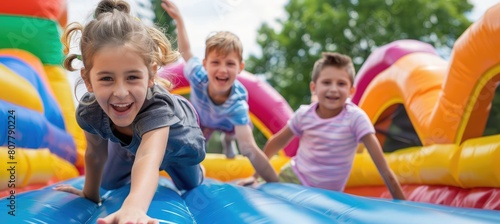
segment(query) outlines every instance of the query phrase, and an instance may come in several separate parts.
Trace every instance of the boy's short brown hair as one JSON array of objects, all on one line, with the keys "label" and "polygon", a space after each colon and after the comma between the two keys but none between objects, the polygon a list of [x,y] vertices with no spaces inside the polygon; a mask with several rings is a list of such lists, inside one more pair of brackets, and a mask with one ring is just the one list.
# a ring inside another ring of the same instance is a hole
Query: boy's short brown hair
[{"label": "boy's short brown hair", "polygon": [[331,52],[323,52],[322,54],[322,58],[319,59],[315,62],[312,73],[312,82],[316,82],[318,78],[320,72],[324,67],[329,66],[333,66],[339,68],[343,68],[345,67],[349,75],[349,78],[352,86],[354,82],[355,70],[352,60],[349,56],[337,53]]},{"label": "boy's short brown hair", "polygon": [[232,52],[235,52],[239,58],[240,61],[242,61],[242,53],[243,49],[242,44],[239,38],[234,34],[230,32],[226,31],[221,31],[212,33],[207,37],[206,41],[205,58],[210,53],[215,51],[218,55],[225,56]]}]

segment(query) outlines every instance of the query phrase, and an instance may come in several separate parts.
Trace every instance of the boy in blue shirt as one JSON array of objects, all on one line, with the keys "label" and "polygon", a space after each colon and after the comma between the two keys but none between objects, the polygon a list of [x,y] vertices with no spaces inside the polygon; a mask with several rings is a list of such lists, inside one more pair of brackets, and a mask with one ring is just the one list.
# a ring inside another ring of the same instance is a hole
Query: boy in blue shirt
[{"label": "boy in blue shirt", "polygon": [[[238,37],[228,31],[217,32],[207,38],[206,42],[205,59],[201,60],[192,54],[187,34],[182,17],[178,9],[171,1],[163,0],[161,5],[166,12],[176,21],[179,50],[187,64],[184,69],[185,77],[190,81],[191,91],[190,100],[200,117],[200,125],[207,140],[214,130],[222,131],[224,135],[223,147],[226,155],[234,157],[232,143],[233,137],[237,140],[241,154],[249,158],[251,163],[258,174],[267,182],[278,182],[278,176],[263,153],[256,144],[253,135],[248,112],[247,92],[243,85],[235,77],[245,68],[242,59],[242,45]],[[243,180],[240,184],[245,184]]]}]

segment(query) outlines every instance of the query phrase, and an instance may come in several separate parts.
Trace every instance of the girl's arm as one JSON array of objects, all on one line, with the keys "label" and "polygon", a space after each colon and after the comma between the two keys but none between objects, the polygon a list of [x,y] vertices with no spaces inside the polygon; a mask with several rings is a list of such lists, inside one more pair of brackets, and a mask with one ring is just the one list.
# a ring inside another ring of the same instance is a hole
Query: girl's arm
[{"label": "girl's arm", "polygon": [[78,189],[70,185],[58,185],[54,187],[54,190],[62,191],[75,194],[93,201],[99,204],[100,200],[100,194],[99,192],[103,168],[106,162],[108,154],[107,153],[107,140],[105,140],[96,135],[84,131],[87,142],[87,146],[84,157],[85,163],[85,180],[83,190]]},{"label": "girl's arm", "polygon": [[85,197],[97,203],[100,202],[100,194],[99,192],[102,175],[105,163],[106,163],[108,155],[108,142],[104,139],[97,135],[92,134],[85,131],[85,136],[87,140],[87,146],[85,154],[85,179],[84,186],[82,191],[84,196]]},{"label": "girl's arm", "polygon": [[236,125],[235,130],[236,138],[238,142],[239,149],[242,155],[248,157],[251,163],[256,171],[265,181],[270,182],[278,182],[279,180],[277,175],[266,156],[259,148],[255,142],[252,131],[249,125]]},{"label": "girl's arm", "polygon": [[176,21],[177,33],[177,41],[179,49],[180,52],[183,58],[186,62],[191,58],[193,57],[193,55],[191,51],[189,40],[187,33],[182,16],[176,5],[171,2],[172,1],[166,0],[162,0],[161,7]]},{"label": "girl's arm", "polygon": [[405,200],[406,198],[403,192],[399,183],[394,174],[389,167],[384,157],[383,152],[378,140],[374,134],[367,134],[361,139],[367,149],[384,181],[390,192],[393,198],[396,199]]},{"label": "girl's arm", "polygon": [[99,219],[97,223],[154,223],[158,223],[158,220],[154,220],[147,216],[148,209],[158,186],[159,176],[159,169],[164,156],[169,134],[169,127],[164,127],[150,131],[143,134],[141,142],[135,156],[135,158],[131,174],[131,188],[129,193],[119,210],[103,219]]},{"label": "girl's arm", "polygon": [[145,212],[147,212],[152,199],[156,191],[159,179],[159,171],[161,163],[163,160],[168,139],[169,127],[164,127],[147,132],[142,136],[142,140],[137,151],[132,169],[131,180],[131,189],[129,194],[121,207],[131,206],[140,209]]}]

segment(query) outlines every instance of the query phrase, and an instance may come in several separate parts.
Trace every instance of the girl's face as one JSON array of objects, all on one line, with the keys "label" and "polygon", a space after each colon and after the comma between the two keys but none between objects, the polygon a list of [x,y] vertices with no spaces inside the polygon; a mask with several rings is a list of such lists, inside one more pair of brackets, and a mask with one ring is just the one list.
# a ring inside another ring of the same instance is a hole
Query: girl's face
[{"label": "girl's face", "polygon": [[317,97],[318,105],[317,114],[322,118],[328,118],[333,117],[337,115],[341,112],[346,101],[349,96],[354,93],[354,89],[350,80],[349,75],[345,67],[339,68],[332,66],[325,66],[320,72],[318,78],[315,82],[310,83],[311,92]]},{"label": "girl's face", "polygon": [[244,63],[240,61],[238,56],[237,56],[236,52],[231,52],[225,56],[220,55],[215,51],[211,51],[208,55],[203,61],[203,65],[206,70],[208,74],[208,78],[209,82],[208,89],[209,94],[212,99],[220,98],[220,96],[227,96],[235,80],[237,75],[242,71],[244,67]]},{"label": "girl's face", "polygon": [[99,105],[110,118],[115,126],[119,130],[127,130],[131,131],[131,125],[145,101],[148,88],[153,86],[154,80],[149,78],[149,71],[140,55],[126,47],[122,46],[113,46],[111,47],[105,47],[101,49],[94,55],[93,62],[93,66],[89,72],[89,79],[85,80],[88,91],[94,94]]}]

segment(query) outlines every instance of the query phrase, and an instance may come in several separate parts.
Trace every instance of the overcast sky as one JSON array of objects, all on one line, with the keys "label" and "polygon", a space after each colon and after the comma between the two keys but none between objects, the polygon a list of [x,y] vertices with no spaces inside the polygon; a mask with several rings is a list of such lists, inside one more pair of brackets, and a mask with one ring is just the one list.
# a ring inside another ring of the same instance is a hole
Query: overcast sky
[{"label": "overcast sky", "polygon": [[[213,31],[226,30],[235,33],[242,41],[244,48],[244,60],[251,53],[256,54],[260,54],[260,49],[256,43],[257,30],[264,21],[273,24],[275,19],[284,16],[284,6],[287,0],[253,0],[249,1],[245,0],[173,0],[183,15],[188,34],[193,52],[196,56],[203,57],[205,40],[208,34]],[[85,22],[88,17],[89,13],[97,4],[98,0],[68,0],[69,21]],[[169,16],[166,13],[162,16]]]},{"label": "overcast sky", "polygon": [[[285,12],[283,7],[289,0],[172,0],[179,8],[184,18],[192,49],[194,54],[199,57],[204,57],[204,42],[207,35],[212,31],[225,30],[233,32],[240,37],[244,47],[244,60],[251,54],[255,54],[260,55],[260,48],[256,42],[257,30],[264,21],[277,28],[276,18],[285,18]],[[85,22],[89,14],[95,7],[99,0],[68,0],[69,21],[74,21]],[[475,5],[474,9],[469,17],[473,20],[477,20],[487,9],[496,3],[500,3],[500,0],[468,0]],[[143,2],[149,0],[135,0]],[[132,9],[138,8],[133,6]],[[165,12],[164,16],[168,16]]]}]

